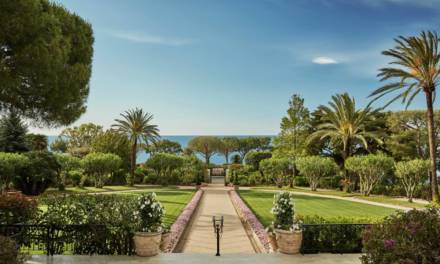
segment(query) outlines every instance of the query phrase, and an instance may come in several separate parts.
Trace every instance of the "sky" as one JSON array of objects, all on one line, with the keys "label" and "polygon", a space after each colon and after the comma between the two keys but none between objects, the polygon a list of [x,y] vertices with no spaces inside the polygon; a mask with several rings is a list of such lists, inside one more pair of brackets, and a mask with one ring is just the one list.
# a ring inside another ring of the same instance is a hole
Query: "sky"
[{"label": "sky", "polygon": [[[206,0],[55,0],[92,23],[95,39],[92,77],[90,83],[90,93],[87,103],[87,111],[74,125],[89,122],[94,122],[108,128],[120,113],[131,108],[139,107],[154,115],[154,123],[158,125],[162,135],[273,135],[279,132],[280,120],[287,109],[289,99],[292,94],[300,94],[305,100],[306,106],[312,110],[321,104],[326,104],[335,93],[349,92],[355,99],[360,108],[369,102],[368,95],[381,85],[376,76],[378,69],[385,66],[389,60],[380,52],[394,46],[393,37],[419,34],[421,30],[440,30],[440,0]],[[32,128],[33,132],[57,135],[63,128],[56,129]],[[410,109],[419,109],[425,106],[423,96],[419,96]],[[405,107],[399,103],[389,106],[389,110],[401,110]]]}]

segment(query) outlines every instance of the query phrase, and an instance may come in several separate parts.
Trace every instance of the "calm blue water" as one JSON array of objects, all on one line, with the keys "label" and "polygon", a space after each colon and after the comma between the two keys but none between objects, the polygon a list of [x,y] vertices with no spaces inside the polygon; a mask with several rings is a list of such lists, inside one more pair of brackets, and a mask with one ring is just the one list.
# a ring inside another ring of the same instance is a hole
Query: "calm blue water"
[{"label": "calm blue water", "polygon": [[[171,136],[161,136],[162,139],[166,139],[177,142],[181,144],[182,148],[186,148],[190,140],[196,136],[183,136],[173,135]],[[211,163],[217,164],[221,164],[225,163],[225,160],[224,156],[218,155],[214,155],[211,159]],[[139,163],[143,162],[148,158],[148,154],[147,154],[143,151],[139,151],[137,157],[137,162]],[[54,141],[57,137],[58,136],[48,136],[48,138],[49,144]],[[236,136],[239,137],[249,137],[245,135],[239,135],[241,136]],[[201,156],[199,157],[203,160]],[[230,159],[232,156],[231,154]],[[218,136],[221,137],[223,136]]]}]

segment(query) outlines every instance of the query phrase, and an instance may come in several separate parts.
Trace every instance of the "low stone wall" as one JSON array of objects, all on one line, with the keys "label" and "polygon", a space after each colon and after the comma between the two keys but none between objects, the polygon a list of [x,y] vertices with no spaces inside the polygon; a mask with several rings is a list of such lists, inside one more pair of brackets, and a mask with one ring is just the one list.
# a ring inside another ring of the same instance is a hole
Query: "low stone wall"
[{"label": "low stone wall", "polygon": [[234,189],[228,192],[232,202],[236,210],[238,215],[244,224],[248,226],[252,233],[252,237],[257,244],[262,253],[272,253],[273,251],[269,241],[269,237],[264,227],[251,210],[245,203]]},{"label": "low stone wall", "polygon": [[169,243],[164,251],[168,253],[173,252],[178,243],[181,238],[193,215],[198,206],[203,195],[203,190],[199,189],[196,193],[191,200],[184,209],[170,229],[170,239]]}]

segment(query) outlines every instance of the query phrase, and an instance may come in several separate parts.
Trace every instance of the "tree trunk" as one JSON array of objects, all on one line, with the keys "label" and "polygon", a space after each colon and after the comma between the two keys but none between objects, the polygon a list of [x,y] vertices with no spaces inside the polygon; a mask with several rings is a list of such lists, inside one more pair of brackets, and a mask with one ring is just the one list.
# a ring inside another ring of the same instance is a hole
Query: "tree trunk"
[{"label": "tree trunk", "polygon": [[127,180],[127,184],[130,186],[133,186],[134,184],[134,174],[136,163],[137,145],[137,138],[135,138],[132,147],[131,154],[131,158],[130,175],[131,178],[128,182]]},{"label": "tree trunk", "polygon": [[225,154],[225,158],[226,164],[229,164],[229,152],[226,152]]},{"label": "tree trunk", "polygon": [[206,154],[205,157],[205,161],[206,165],[209,165],[210,163],[210,156]]},{"label": "tree trunk", "polygon": [[439,203],[440,201],[438,186],[437,180],[436,155],[436,139],[433,108],[432,88],[430,91],[426,92],[427,110],[427,114],[428,136],[429,143],[430,163],[430,171],[431,191],[432,201],[435,203]]}]

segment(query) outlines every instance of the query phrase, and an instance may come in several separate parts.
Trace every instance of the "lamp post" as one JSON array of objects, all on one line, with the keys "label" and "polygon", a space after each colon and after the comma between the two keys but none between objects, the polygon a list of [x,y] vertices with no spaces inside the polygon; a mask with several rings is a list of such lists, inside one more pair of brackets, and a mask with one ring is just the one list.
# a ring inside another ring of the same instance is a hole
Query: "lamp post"
[{"label": "lamp post", "polygon": [[215,256],[220,256],[220,241],[221,235],[223,232],[223,226],[224,220],[223,216],[213,216],[212,220],[213,224],[214,232],[216,234],[217,244],[217,252]]}]

